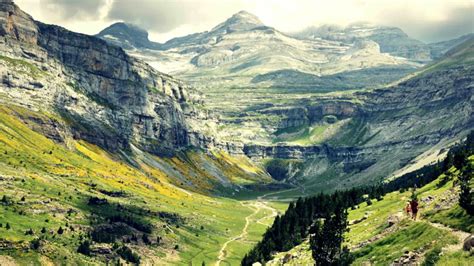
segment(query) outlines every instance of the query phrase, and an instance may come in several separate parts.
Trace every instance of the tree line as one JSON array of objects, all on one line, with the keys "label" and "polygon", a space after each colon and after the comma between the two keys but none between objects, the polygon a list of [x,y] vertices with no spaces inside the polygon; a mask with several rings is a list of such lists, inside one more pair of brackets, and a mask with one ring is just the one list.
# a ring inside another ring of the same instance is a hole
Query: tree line
[{"label": "tree line", "polygon": [[281,216],[276,217],[271,227],[266,230],[261,241],[248,252],[240,263],[244,266],[251,265],[255,262],[264,262],[272,259],[272,253],[287,251],[300,244],[311,234],[310,242],[313,250],[313,258],[322,265],[337,265],[350,263],[351,259],[349,251],[342,247],[343,235],[347,227],[347,209],[366,201],[370,204],[370,199],[376,199],[381,200],[385,194],[395,191],[404,191],[410,188],[423,186],[433,181],[453,166],[461,171],[459,178],[461,189],[459,204],[465,209],[468,214],[473,215],[474,204],[473,195],[470,184],[472,177],[472,166],[468,161],[468,157],[474,154],[474,131],[472,131],[464,141],[452,147],[449,151],[445,159],[406,174],[388,183],[381,183],[373,186],[359,187],[327,194],[321,193],[315,196],[300,198],[295,202],[290,203],[286,212]]}]

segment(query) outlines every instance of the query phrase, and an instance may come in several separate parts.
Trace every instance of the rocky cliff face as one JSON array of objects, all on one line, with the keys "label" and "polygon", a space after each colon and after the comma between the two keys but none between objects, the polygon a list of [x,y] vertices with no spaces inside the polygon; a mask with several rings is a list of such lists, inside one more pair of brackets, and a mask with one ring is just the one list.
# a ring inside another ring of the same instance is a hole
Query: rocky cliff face
[{"label": "rocky cliff face", "polygon": [[19,41],[31,44],[36,44],[37,40],[37,34],[38,32],[37,27],[32,18],[32,17],[27,14],[21,10],[15,5],[13,4],[13,0],[4,0],[0,2],[0,35],[4,36],[8,35],[9,37]]},{"label": "rocky cliff face", "polygon": [[[36,22],[10,1],[0,3],[0,25],[2,42],[3,66],[2,70],[3,82],[2,91],[9,95],[14,95],[13,100],[22,105],[31,105],[38,109],[49,105],[50,111],[57,111],[69,122],[75,136],[103,146],[110,150],[127,149],[132,143],[152,152],[159,153],[166,153],[192,145],[206,145],[210,142],[192,127],[194,120],[207,121],[209,117],[195,108],[199,103],[199,95],[183,83],[167,75],[158,72],[146,64],[127,55],[121,48],[110,45],[98,38],[72,32],[60,27]],[[28,71],[21,70],[25,66],[35,70],[36,76],[29,75]],[[41,98],[40,102],[33,100]]]},{"label": "rocky cliff face", "polygon": [[320,100],[316,101],[306,100],[301,100],[298,106],[278,107],[272,107],[258,111],[260,113],[264,115],[271,115],[280,117],[275,127],[280,128],[298,127],[299,126],[310,125],[314,123],[321,122],[325,116],[334,116],[338,119],[343,119],[354,116],[359,112],[359,107],[358,105],[348,101],[340,100],[334,99],[336,100]]}]

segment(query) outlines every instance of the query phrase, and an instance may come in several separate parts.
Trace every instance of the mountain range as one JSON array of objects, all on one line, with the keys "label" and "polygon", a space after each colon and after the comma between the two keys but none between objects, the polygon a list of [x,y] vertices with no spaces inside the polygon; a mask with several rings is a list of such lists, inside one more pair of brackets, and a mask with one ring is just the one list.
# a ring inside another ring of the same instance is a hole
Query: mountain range
[{"label": "mountain range", "polygon": [[[454,40],[432,44],[426,44],[410,37],[399,28],[374,25],[367,23],[355,23],[344,28],[332,25],[325,25],[318,27],[312,27],[297,33],[287,34],[265,25],[256,16],[245,11],[241,11],[208,31],[171,39],[162,44],[152,42],[147,39],[143,31],[134,26],[121,23],[114,24],[100,32],[97,36],[112,43],[117,44],[161,71],[178,76],[189,81],[205,80],[206,84],[221,83],[236,86],[260,84],[265,79],[253,78],[260,75],[279,75],[279,82],[293,83],[295,79],[289,71],[296,72],[299,76],[308,75],[319,77],[330,77],[339,73],[379,68],[383,70],[389,67],[394,81],[406,72],[407,68],[415,68],[440,56],[444,52],[455,46],[463,39],[471,38],[473,34],[461,37],[458,42]],[[379,78],[378,73],[370,76],[375,79]],[[384,82],[389,78],[385,77],[377,81]],[[308,82],[313,86],[319,82]],[[396,74],[398,70],[402,71],[401,75]]]}]

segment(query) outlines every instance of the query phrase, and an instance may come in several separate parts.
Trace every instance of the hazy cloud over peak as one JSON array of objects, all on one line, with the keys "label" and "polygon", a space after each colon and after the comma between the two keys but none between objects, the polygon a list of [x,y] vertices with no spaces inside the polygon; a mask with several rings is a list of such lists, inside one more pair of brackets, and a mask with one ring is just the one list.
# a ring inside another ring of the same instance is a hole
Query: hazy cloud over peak
[{"label": "hazy cloud over peak", "polygon": [[74,19],[95,18],[99,16],[101,8],[106,4],[106,0],[81,0],[77,1],[73,0],[40,0],[40,4],[46,13],[50,13],[50,15],[54,15],[66,20]]},{"label": "hazy cloud over peak", "polygon": [[193,24],[198,25],[204,22],[208,22],[217,17],[221,17],[220,14],[228,15],[240,7],[244,7],[242,1],[210,0],[192,1],[194,0],[139,0],[135,1],[123,0],[114,0],[107,17],[112,20],[119,20],[133,23],[145,28],[158,32],[168,32],[186,24]]}]

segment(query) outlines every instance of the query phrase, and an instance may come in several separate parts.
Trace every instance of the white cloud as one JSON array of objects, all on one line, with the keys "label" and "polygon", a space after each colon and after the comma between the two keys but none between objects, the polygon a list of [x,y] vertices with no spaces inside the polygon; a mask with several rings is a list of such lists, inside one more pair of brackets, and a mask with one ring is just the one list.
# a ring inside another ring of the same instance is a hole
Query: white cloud
[{"label": "white cloud", "polygon": [[[455,37],[457,35],[474,31],[474,0],[317,0],[176,0],[108,0],[96,15],[86,20],[73,15],[65,18],[60,13],[53,14],[47,10],[46,6],[40,5],[34,0],[17,0],[18,4],[37,19],[43,21],[62,25],[73,30],[91,34],[96,33],[112,22],[118,20],[123,20],[136,23],[150,31],[150,37],[161,42],[173,37],[208,30],[240,10],[246,10],[257,15],[266,24],[286,32],[299,30],[310,25],[331,24],[345,25],[353,22],[364,21],[387,25],[400,27],[413,37],[428,41],[438,40]],[[44,1],[52,1],[56,4],[70,5],[76,0],[40,0]],[[76,5],[63,8],[70,11],[82,5]]]}]

